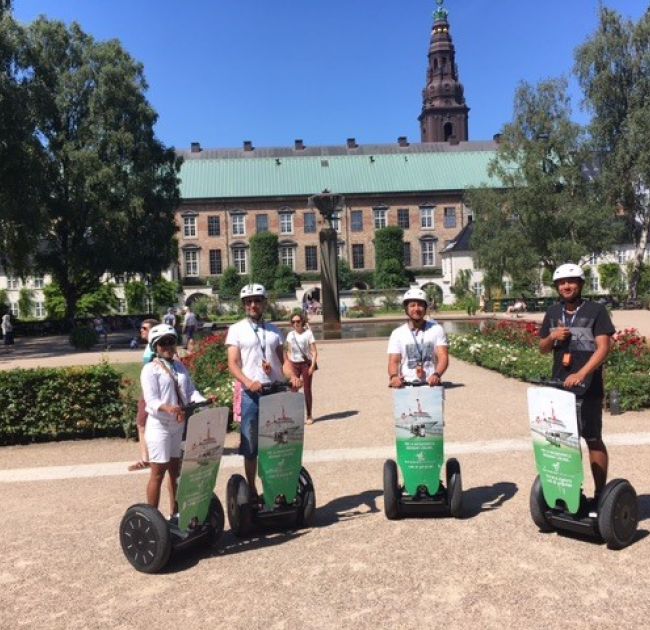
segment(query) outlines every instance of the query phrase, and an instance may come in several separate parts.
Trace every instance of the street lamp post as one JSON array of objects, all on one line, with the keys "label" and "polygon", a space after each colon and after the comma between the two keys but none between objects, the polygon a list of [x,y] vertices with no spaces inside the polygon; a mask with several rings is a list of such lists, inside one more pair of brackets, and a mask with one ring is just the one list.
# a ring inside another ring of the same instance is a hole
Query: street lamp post
[{"label": "street lamp post", "polygon": [[338,262],[337,251],[338,237],[333,225],[334,214],[340,210],[344,203],[344,196],[330,193],[327,189],[320,193],[309,197],[309,207],[316,207],[328,224],[319,231],[321,270],[321,299],[323,319],[323,333],[324,339],[341,339],[341,326],[339,304],[338,275]]}]

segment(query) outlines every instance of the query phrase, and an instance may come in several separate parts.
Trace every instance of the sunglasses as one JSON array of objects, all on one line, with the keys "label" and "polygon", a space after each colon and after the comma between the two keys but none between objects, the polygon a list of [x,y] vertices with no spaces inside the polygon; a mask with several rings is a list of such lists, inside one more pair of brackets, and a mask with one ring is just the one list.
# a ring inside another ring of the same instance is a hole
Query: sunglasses
[{"label": "sunglasses", "polygon": [[294,324],[298,324],[302,323],[301,320],[297,319],[295,320],[291,320],[291,323]]},{"label": "sunglasses", "polygon": [[156,345],[163,347],[168,347],[176,345],[177,342],[176,339],[170,337],[168,338],[164,338],[156,343],[158,344]]},{"label": "sunglasses", "polygon": [[259,298],[255,297],[256,298],[248,298],[244,300],[244,304],[246,305],[255,304],[260,304],[263,302],[263,298]]}]

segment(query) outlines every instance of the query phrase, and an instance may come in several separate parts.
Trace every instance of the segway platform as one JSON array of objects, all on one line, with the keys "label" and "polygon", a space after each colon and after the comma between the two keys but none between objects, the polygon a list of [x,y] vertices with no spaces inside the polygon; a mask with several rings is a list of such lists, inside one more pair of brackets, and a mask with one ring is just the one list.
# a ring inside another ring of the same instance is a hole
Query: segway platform
[{"label": "segway platform", "polygon": [[128,508],[120,524],[120,542],[125,556],[138,571],[149,573],[160,571],[168,562],[172,551],[193,545],[201,541],[210,544],[215,544],[221,537],[224,527],[224,514],[222,506],[214,491],[224,446],[229,411],[227,407],[215,408],[205,408],[191,416],[187,422],[187,430],[177,493],[178,517],[170,520],[165,519],[159,510],[147,504],[136,504]]},{"label": "segway platform", "polygon": [[257,523],[272,526],[307,526],[311,523],[315,510],[315,491],[310,475],[302,465],[304,437],[304,394],[299,392],[281,391],[277,393],[261,396],[259,404],[258,449],[258,472],[262,482],[263,492],[258,501],[252,500],[249,486],[243,476],[237,474],[230,478],[227,490],[228,517],[232,532],[239,536],[246,536]]},{"label": "segway platform", "polygon": [[[446,485],[439,480],[444,457],[444,389],[440,387],[429,387],[426,383],[410,384],[393,392],[397,463],[391,458],[384,463],[384,505],[387,518],[395,519],[405,515],[451,515],[459,518],[462,512],[462,483],[460,465],[454,457],[446,462]],[[399,485],[398,464],[405,484]]]},{"label": "segway platform", "polygon": [[546,387],[529,387],[528,392],[528,412],[536,466],[538,474],[531,489],[530,502],[531,517],[540,530],[548,532],[558,529],[605,541],[610,548],[619,549],[630,544],[635,537],[638,519],[638,510],[636,494],[630,483],[623,479],[612,480],[604,488],[596,503],[587,499],[583,492],[584,476],[579,425],[581,402],[572,391],[564,390],[561,382],[549,381]]}]

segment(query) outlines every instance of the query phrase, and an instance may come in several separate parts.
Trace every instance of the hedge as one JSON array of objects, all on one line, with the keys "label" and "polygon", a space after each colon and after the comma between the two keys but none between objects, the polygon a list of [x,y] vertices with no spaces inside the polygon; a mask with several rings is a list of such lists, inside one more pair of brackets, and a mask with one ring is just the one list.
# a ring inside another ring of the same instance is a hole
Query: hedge
[{"label": "hedge", "polygon": [[122,435],[127,436],[132,433],[135,410],[135,403],[126,391],[121,374],[106,364],[97,366],[78,368],[18,369],[0,372],[0,445],[50,440]]}]

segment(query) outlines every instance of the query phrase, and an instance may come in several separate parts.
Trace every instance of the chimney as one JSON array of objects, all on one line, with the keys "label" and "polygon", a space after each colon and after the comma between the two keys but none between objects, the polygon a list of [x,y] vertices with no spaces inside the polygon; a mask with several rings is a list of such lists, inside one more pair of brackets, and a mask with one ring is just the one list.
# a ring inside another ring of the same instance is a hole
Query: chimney
[{"label": "chimney", "polygon": [[493,135],[493,141],[498,144],[500,144],[502,134],[501,133],[497,133]]},{"label": "chimney", "polygon": [[399,147],[405,147],[409,146],[409,143],[406,136],[401,136],[397,139]]},{"label": "chimney", "polygon": [[353,149],[358,148],[355,138],[352,137],[347,139],[347,148],[349,149]]},{"label": "chimney", "polygon": [[305,147],[302,139],[296,139],[294,142],[294,149],[297,151],[304,150]]},{"label": "chimney", "polygon": [[248,152],[253,151],[254,147],[253,146],[252,141],[248,140],[244,140],[246,141],[243,141],[243,150]]},{"label": "chimney", "polygon": [[200,153],[202,150],[201,146],[199,142],[191,142],[191,153]]}]

